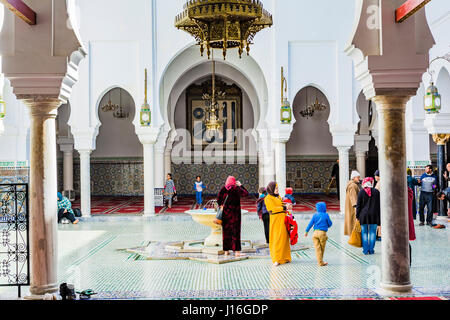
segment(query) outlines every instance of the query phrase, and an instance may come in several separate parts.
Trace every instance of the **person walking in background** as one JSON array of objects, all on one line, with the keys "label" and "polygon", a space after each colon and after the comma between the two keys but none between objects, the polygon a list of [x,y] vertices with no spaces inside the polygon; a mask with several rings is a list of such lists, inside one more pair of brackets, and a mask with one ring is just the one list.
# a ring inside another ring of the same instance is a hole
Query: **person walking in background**
[{"label": "person walking in background", "polygon": [[361,236],[363,248],[363,253],[366,255],[373,255],[376,242],[376,236],[377,228],[381,225],[380,202],[380,192],[373,187],[374,179],[370,177],[365,179],[362,184],[363,189],[359,192],[356,209],[356,219],[361,223]]},{"label": "person walking in background", "polygon": [[265,204],[270,216],[270,239],[269,243],[270,251],[270,255],[274,266],[277,266],[292,262],[291,254],[289,234],[286,228],[285,222],[286,218],[286,210],[292,210],[292,205],[283,203],[281,196],[280,198],[278,184],[275,182],[271,182],[266,189],[268,194],[265,198]]},{"label": "person walking in background", "polygon": [[260,188],[259,191],[259,197],[257,201],[257,211],[259,218],[263,221],[265,237],[266,239],[266,243],[269,244],[270,242],[270,215],[267,209],[265,204],[266,190],[265,188]]},{"label": "person walking in background", "polygon": [[169,210],[171,207],[172,209],[172,204],[175,193],[176,195],[176,190],[174,182],[172,178],[172,174],[168,173],[170,174],[167,174],[167,178],[166,183],[164,187],[164,199],[167,201]]},{"label": "person walking in background", "polygon": [[203,192],[206,188],[206,185],[202,182],[201,177],[202,176],[198,176],[197,175],[196,180],[194,183],[194,187],[196,194],[196,203],[201,207],[203,203],[203,199],[202,198]]},{"label": "person walking in background", "polygon": [[325,202],[320,202],[316,204],[317,212],[312,218],[306,230],[305,237],[308,237],[308,234],[314,226],[314,230],[313,241],[316,253],[317,261],[320,267],[329,265],[328,263],[323,261],[323,258],[328,237],[327,234],[328,230],[333,224],[327,212],[327,208]]},{"label": "person walking in background", "polygon": [[64,197],[59,191],[57,194],[58,202],[57,201],[58,214],[58,223],[62,222],[64,218],[68,219],[72,224],[78,224],[80,220],[76,219],[74,211],[73,211],[71,203],[68,198]]},{"label": "person walking in background", "polygon": [[433,220],[433,199],[434,191],[437,185],[437,179],[433,172],[433,168],[430,164],[426,168],[426,172],[422,175],[419,181],[421,186],[421,190],[419,204],[419,208],[420,226],[425,226],[425,218],[424,213],[425,205],[427,208],[427,214],[426,221],[428,226],[433,226],[432,222]]},{"label": "person walking in background", "polygon": [[360,181],[361,177],[359,172],[353,171],[351,175],[351,180],[348,182],[346,190],[345,211],[345,216],[344,235],[350,236],[354,228],[356,221],[356,208],[358,196],[359,191],[361,190],[360,185]]},{"label": "person walking in background", "polygon": [[230,176],[227,179],[224,187],[220,191],[218,197],[218,204],[223,210],[222,222],[223,234],[223,249],[227,257],[230,253],[230,250],[234,252],[236,257],[240,257],[244,256],[241,252],[241,198],[246,197],[249,195],[248,191],[242,185],[240,181],[236,181],[235,177]]},{"label": "person walking in background", "polygon": [[375,174],[374,172],[374,176],[376,183],[375,187],[379,192],[381,188],[380,177],[380,171],[378,170],[376,170]]},{"label": "person walking in background", "polygon": [[412,176],[412,170],[408,168],[407,171],[407,182],[408,186],[413,192],[412,209],[413,219],[416,220],[417,214],[417,209],[416,198],[415,193],[416,187],[420,185],[417,179]]},{"label": "person walking in background", "polygon": [[339,166],[339,160],[337,160],[337,161],[334,165],[332,169],[331,178],[331,180],[335,180],[336,181],[337,195],[339,201],[340,199],[340,184],[339,171],[340,173]]}]

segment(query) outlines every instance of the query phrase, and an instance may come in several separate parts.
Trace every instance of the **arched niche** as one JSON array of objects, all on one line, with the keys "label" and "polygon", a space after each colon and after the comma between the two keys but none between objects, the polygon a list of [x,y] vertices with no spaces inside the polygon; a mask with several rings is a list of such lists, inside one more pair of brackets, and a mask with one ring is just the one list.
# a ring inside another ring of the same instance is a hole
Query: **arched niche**
[{"label": "arched niche", "polygon": [[[336,155],[338,150],[332,145],[333,139],[329,126],[328,121],[330,114],[330,104],[325,94],[315,86],[311,86],[303,87],[296,95],[292,104],[295,117],[297,121],[294,125],[290,140],[287,144],[287,156],[317,156]],[[301,116],[300,112],[317,100],[327,106],[326,110],[322,111],[316,111],[313,117],[308,119]]]},{"label": "arched niche", "polygon": [[[170,111],[171,105],[177,102],[179,97],[173,92],[180,92],[180,82],[191,82],[196,79],[187,80],[186,78],[193,70],[207,66],[210,74],[210,60],[200,56],[197,45],[192,45],[177,53],[165,69],[161,78],[159,95],[160,103],[160,113],[163,121],[170,124]],[[245,82],[248,87],[247,93],[252,96],[251,90],[258,102],[252,104],[255,109],[255,117],[256,127],[265,127],[264,119],[267,113],[268,103],[268,87],[263,73],[257,62],[250,56],[243,55],[241,60],[237,57],[231,56],[225,61],[218,60],[216,63],[219,75],[221,68],[226,71],[233,70],[239,74],[245,81],[235,81],[241,83]]]},{"label": "arched niche", "polygon": [[[135,116],[136,109],[134,100],[128,91],[119,87],[115,87],[106,92],[100,99],[98,106],[98,117],[101,123],[98,135],[96,139],[96,149],[92,154],[92,158],[119,158],[142,157],[142,146],[135,132],[135,128],[132,122]],[[124,111],[129,116],[123,119],[116,118],[113,111],[109,111],[103,108],[110,100],[113,105],[118,105],[122,104]]]},{"label": "arched niche", "polygon": [[[319,193],[323,193],[325,188],[328,186],[332,169],[338,157],[338,153],[336,149],[333,145],[333,138],[330,130],[328,121],[331,111],[329,101],[324,93],[314,85],[310,85],[301,89],[296,95],[292,104],[293,112],[296,119],[291,136],[286,148],[287,160],[287,186],[294,188],[294,193],[304,193],[308,194]],[[310,105],[314,104],[316,100],[326,106],[325,110],[315,112],[313,117],[309,118],[304,117],[299,113]],[[331,193],[337,192],[332,185]]]}]

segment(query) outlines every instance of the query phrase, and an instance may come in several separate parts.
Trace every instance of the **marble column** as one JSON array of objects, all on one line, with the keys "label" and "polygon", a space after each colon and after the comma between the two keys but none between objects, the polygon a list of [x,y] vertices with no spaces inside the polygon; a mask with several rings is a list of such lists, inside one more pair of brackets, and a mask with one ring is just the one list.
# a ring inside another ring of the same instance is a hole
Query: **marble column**
[{"label": "marble column", "polygon": [[[447,188],[446,184],[446,180],[444,177],[444,173],[446,172],[445,151],[446,145],[450,139],[450,134],[434,134],[433,137],[434,142],[437,144],[438,151],[437,154],[438,178],[438,187],[439,191],[445,190]],[[439,201],[439,217],[447,220],[447,201]]]},{"label": "marble column", "polygon": [[41,95],[34,96],[28,95],[17,95],[18,99],[23,101],[30,109],[31,125],[30,134],[31,138],[30,173],[30,187],[29,191],[30,207],[30,266],[31,282],[30,291],[33,296],[41,296],[47,293],[56,293],[59,289],[57,274],[57,174],[56,141],[56,123],[57,109],[62,102],[56,97]]},{"label": "marble column", "polygon": [[349,151],[351,147],[349,146],[339,146],[337,148],[339,152],[339,172],[340,182],[339,180],[340,188],[340,202],[341,214],[345,214],[345,208],[346,188],[348,183],[350,179],[349,156]]},{"label": "marble column", "polygon": [[155,179],[154,171],[155,173],[154,162],[155,164],[154,151],[154,143],[143,143],[144,161],[144,217],[148,217],[155,216],[155,203],[154,199]]},{"label": "marble column", "polygon": [[274,140],[275,152],[275,170],[276,180],[278,184],[280,197],[285,197],[286,181],[286,141],[282,140]]},{"label": "marble column", "polygon": [[91,150],[78,150],[80,157],[80,191],[81,209],[83,217],[91,217],[91,185],[90,164],[90,160]]},{"label": "marble column", "polygon": [[165,147],[157,146],[156,145],[154,149],[155,163],[154,169],[155,181],[155,188],[163,188],[165,183],[165,175],[164,177],[165,169]]},{"label": "marble column", "polygon": [[416,90],[405,90],[389,91],[384,95],[380,94],[374,97],[372,101],[376,102],[379,116],[379,153],[380,171],[383,177],[381,181],[381,221],[382,228],[381,257],[381,288],[390,292],[409,292],[412,288],[410,279],[409,246],[407,179],[406,174],[406,153],[405,116],[406,104],[411,96],[415,94]]}]

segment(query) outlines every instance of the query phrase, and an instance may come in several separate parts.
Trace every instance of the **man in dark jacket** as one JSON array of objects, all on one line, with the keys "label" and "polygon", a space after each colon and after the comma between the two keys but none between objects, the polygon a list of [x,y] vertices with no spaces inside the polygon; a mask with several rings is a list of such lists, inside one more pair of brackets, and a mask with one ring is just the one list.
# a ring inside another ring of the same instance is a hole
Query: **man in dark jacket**
[{"label": "man in dark jacket", "polygon": [[363,188],[358,195],[356,210],[356,219],[361,223],[361,235],[363,247],[363,253],[366,255],[370,255],[374,254],[374,249],[376,241],[376,234],[377,228],[381,225],[380,202],[380,192],[373,187],[374,183],[374,179],[370,177],[365,179],[362,184]]},{"label": "man in dark jacket", "polygon": [[259,191],[259,198],[257,201],[257,211],[259,218],[263,221],[266,240],[267,244],[269,244],[270,226],[270,215],[266,207],[265,203],[266,189],[264,188],[260,188]]}]

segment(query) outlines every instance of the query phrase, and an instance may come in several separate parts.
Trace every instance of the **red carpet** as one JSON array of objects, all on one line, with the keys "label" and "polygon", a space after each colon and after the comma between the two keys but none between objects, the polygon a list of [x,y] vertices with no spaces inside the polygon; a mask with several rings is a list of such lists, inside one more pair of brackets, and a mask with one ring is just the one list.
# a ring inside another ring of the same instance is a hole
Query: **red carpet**
[{"label": "red carpet", "polygon": [[[144,197],[92,197],[91,202],[91,213],[93,216],[98,215],[142,215],[144,210]],[[304,196],[296,196],[297,203],[294,207],[294,213],[315,213],[316,202],[325,202],[329,212],[335,212],[340,210],[339,202],[336,196],[310,195]],[[155,209],[157,214],[182,214],[189,210],[199,208],[196,204],[195,197],[191,196],[189,197],[178,197],[178,201],[173,203],[172,209],[159,207]],[[242,209],[256,214],[256,197],[250,196],[241,200],[241,205]],[[73,203],[73,208],[80,208],[79,199]],[[205,205],[207,201],[215,199],[214,197],[205,197],[203,202]]]}]

